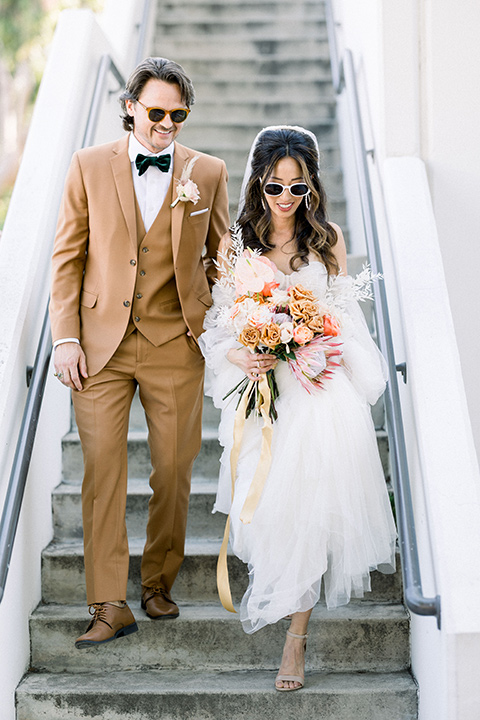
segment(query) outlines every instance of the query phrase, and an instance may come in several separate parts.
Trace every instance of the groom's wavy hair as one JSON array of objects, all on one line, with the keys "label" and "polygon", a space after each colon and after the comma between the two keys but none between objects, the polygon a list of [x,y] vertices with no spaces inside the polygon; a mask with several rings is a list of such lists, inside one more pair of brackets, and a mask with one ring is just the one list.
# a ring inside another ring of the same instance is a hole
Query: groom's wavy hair
[{"label": "groom's wavy hair", "polygon": [[314,141],[308,134],[289,128],[267,129],[260,137],[253,152],[251,174],[245,190],[245,201],[237,223],[241,225],[244,245],[262,252],[273,249],[273,245],[269,240],[271,225],[271,212],[264,195],[264,188],[272,175],[277,162],[283,158],[290,157],[297,161],[303,174],[303,180],[310,189],[310,205],[308,209],[304,198],[298,207],[295,216],[294,236],[296,243],[296,252],[290,260],[290,265],[293,271],[307,261],[309,253],[313,252],[325,265],[329,274],[338,274],[340,269],[332,249],[337,241],[337,235],[333,227],[328,223],[326,213],[326,194],[319,176],[319,155]]},{"label": "groom's wavy hair", "polygon": [[195,103],[195,94],[192,82],[181,65],[165,58],[157,57],[148,57],[135,68],[128,79],[124,91],[119,98],[123,113],[122,118],[124,130],[131,131],[134,125],[134,118],[127,112],[126,100],[137,101],[147,82],[152,78],[172,84],[176,84],[179,88],[183,103],[189,108]]}]

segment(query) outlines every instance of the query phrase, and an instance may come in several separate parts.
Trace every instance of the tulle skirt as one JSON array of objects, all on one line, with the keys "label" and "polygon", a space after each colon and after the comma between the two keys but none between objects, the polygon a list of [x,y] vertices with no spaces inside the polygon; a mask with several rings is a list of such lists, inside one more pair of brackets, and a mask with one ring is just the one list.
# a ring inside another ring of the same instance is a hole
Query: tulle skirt
[{"label": "tulle skirt", "polygon": [[215,511],[231,514],[231,544],[236,555],[248,564],[249,584],[241,604],[240,615],[245,631],[251,633],[290,614],[312,608],[320,598],[322,580],[327,608],[333,608],[348,603],[351,597],[362,597],[370,588],[370,571],[394,572],[396,533],[369,405],[358,393],[343,368],[338,369],[322,390],[308,393],[292,375],[286,363],[280,362],[275,371],[280,394],[276,402],[279,418],[274,424],[271,468],[251,524],[242,524],[239,516],[260,455],[261,421],[250,416],[246,423],[237,471],[234,499],[231,504],[230,452],[233,438],[234,400],[223,409],[220,427],[220,441],[224,447]]}]

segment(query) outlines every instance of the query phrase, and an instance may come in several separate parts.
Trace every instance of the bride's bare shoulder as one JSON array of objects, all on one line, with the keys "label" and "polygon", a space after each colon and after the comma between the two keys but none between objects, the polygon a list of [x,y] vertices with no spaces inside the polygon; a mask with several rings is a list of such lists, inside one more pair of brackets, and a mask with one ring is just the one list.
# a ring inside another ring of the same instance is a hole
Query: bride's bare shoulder
[{"label": "bride's bare shoulder", "polygon": [[346,275],[347,273],[347,253],[346,246],[343,234],[341,228],[336,224],[330,221],[330,225],[334,230],[337,237],[337,241],[333,247],[332,250],[340,269],[340,273]]}]

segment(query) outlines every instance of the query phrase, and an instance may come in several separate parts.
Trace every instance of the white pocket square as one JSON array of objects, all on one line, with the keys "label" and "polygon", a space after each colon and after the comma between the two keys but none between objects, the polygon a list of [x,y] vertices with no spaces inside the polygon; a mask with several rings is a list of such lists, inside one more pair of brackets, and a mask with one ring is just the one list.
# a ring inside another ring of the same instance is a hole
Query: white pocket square
[{"label": "white pocket square", "polygon": [[196,216],[207,212],[209,211],[209,208],[204,208],[204,209],[192,212],[190,215],[190,217]]}]

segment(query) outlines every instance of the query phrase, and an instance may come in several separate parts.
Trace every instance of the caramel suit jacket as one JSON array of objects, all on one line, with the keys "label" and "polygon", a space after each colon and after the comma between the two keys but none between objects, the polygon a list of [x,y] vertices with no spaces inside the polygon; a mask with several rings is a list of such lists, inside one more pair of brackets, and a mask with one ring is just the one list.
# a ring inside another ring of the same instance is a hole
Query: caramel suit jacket
[{"label": "caramel suit jacket", "polygon": [[[67,176],[59,216],[52,263],[52,285],[50,311],[53,340],[72,337],[79,338],[86,355],[89,375],[93,375],[103,368],[119,346],[128,326],[136,281],[138,246],[135,197],[127,135],[119,141],[80,150],[74,154]],[[205,312],[212,302],[210,288],[215,276],[213,260],[216,256],[219,240],[228,228],[227,172],[224,162],[217,158],[196,152],[175,142],[172,193],[164,201],[169,204],[176,198],[176,184],[186,163],[198,155],[190,178],[197,184],[200,195],[199,203],[179,202],[170,210],[172,252],[176,286],[185,323],[196,339],[202,331]],[[153,275],[148,282],[156,283]]]}]

